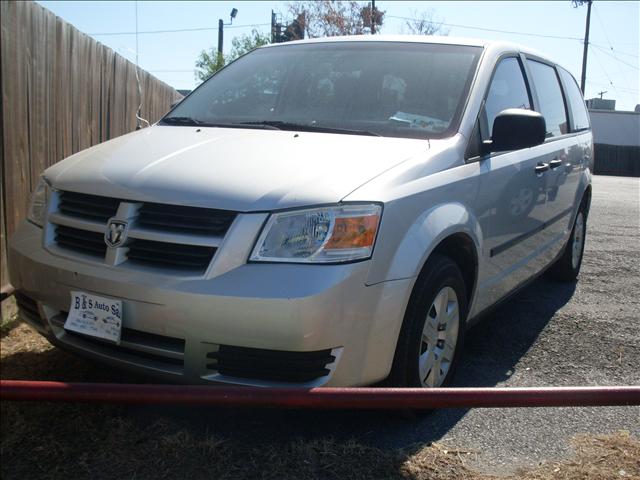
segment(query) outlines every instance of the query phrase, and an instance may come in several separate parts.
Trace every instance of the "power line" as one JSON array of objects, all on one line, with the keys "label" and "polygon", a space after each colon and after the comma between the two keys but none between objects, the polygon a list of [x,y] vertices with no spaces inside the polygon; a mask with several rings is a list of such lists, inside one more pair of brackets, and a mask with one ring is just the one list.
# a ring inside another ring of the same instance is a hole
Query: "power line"
[{"label": "power line", "polygon": [[599,58],[595,53],[595,50],[592,49],[591,51],[599,66],[609,82],[611,86],[615,91],[618,96],[620,96],[620,93],[612,81],[608,74],[606,70],[603,66]]},{"label": "power line", "polygon": [[[624,52],[622,52],[618,50],[616,50],[617,55],[623,55],[628,56],[634,58],[640,58],[640,56],[635,54]],[[593,42],[590,42],[591,45],[602,48],[607,48],[607,46],[605,45]]]},{"label": "power line", "polygon": [[[640,90],[636,89],[620,87],[618,87],[618,90],[625,92],[627,92],[630,96],[634,93],[639,92]],[[607,87],[611,86],[609,83],[597,82],[591,80],[587,80],[586,84],[601,86],[607,86]]]},{"label": "power line", "polygon": [[[436,22],[439,24],[444,26],[475,30],[494,32],[527,36],[558,39],[569,40],[573,40],[583,42],[584,38],[563,36],[541,34],[529,32],[520,32],[498,29],[493,29],[468,25],[447,23],[443,22]],[[388,15],[385,17],[411,21],[416,19],[409,17]],[[616,50],[617,55],[624,55],[635,58],[640,58],[639,56],[631,53],[623,52]],[[590,42],[588,44],[603,48],[603,45],[595,42]]]},{"label": "power line", "polygon": [[[443,22],[437,22],[439,25],[475,30],[510,34],[545,38],[560,39],[579,41],[583,42],[583,39],[578,37],[573,37],[552,35],[540,34],[528,32],[521,32],[497,29],[493,29],[468,25],[447,23]],[[387,15],[388,18],[392,18],[411,21],[416,19],[409,17]]]},{"label": "power line", "polygon": [[611,53],[606,49],[592,44],[592,45],[603,53],[613,58],[614,59],[618,62],[636,70],[640,70],[640,67],[630,64],[624,61],[619,59],[616,55]]},{"label": "power line", "polygon": [[[631,67],[631,65],[618,59],[616,55],[603,22],[599,14],[598,9],[595,9],[595,13],[606,40],[612,53],[613,58],[616,60],[619,73],[622,78],[625,85],[628,89],[629,85],[627,79],[621,67],[621,63],[626,65]],[[631,68],[636,68],[635,66]]]},{"label": "power line", "polygon": [[[168,30],[160,30],[138,31],[137,34],[153,34],[176,33],[185,32],[208,31],[215,31],[219,29],[216,27],[198,27],[196,28],[188,28]],[[127,35],[134,35],[137,33],[134,31],[132,32],[109,32],[89,33],[89,35],[94,36],[104,36]],[[269,26],[270,24],[263,23],[265,24],[258,24],[236,25],[229,26],[226,28],[245,28],[254,27]]]}]

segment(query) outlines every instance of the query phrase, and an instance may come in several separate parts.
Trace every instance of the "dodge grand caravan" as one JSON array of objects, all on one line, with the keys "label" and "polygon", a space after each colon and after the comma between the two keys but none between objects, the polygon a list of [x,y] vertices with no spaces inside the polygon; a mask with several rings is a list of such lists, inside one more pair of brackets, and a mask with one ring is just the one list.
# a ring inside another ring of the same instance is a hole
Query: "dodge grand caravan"
[{"label": "dodge grand caravan", "polygon": [[392,385],[435,387],[449,384],[467,328],[488,309],[545,271],[562,280],[574,281],[580,269],[591,194],[592,134],[582,95],[571,73],[541,55],[519,45],[447,38],[371,36],[308,40],[259,48],[225,67],[178,104],[158,124],[84,150],[47,169],[34,192],[28,217],[12,238],[9,255],[10,276],[23,319],[53,344],[88,357],[172,381],[284,386],[359,386],[386,380]]}]

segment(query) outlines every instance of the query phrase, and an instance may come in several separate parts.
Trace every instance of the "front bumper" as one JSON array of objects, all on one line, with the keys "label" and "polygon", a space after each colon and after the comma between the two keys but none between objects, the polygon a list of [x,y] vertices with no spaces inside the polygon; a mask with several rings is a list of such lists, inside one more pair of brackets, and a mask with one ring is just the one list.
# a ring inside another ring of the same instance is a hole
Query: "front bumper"
[{"label": "front bumper", "polygon": [[[330,350],[335,360],[327,366],[329,373],[314,380],[294,384],[298,386],[354,386],[370,384],[386,377],[390,370],[398,336],[413,280],[401,280],[365,286],[365,279],[371,262],[334,265],[240,264],[212,278],[184,278],[139,271],[129,271],[105,265],[94,265],[57,255],[43,248],[42,230],[26,221],[11,239],[9,251],[10,280],[16,289],[35,300],[42,322],[25,319],[54,344],[103,361],[170,381],[187,383],[220,382],[253,385],[290,385],[285,382],[224,375],[212,368],[212,358],[221,345],[287,352],[312,352]],[[62,328],[72,289],[123,299],[125,333],[120,346],[108,345],[67,332]],[[216,254],[224,258],[223,249]]]}]

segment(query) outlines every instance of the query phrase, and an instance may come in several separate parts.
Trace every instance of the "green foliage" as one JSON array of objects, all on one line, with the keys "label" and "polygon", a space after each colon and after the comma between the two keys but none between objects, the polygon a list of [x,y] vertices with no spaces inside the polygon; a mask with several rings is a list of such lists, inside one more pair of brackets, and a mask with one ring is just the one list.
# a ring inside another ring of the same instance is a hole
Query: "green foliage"
[{"label": "green foliage", "polygon": [[234,37],[232,41],[232,49],[227,58],[227,62],[230,62],[247,53],[259,47],[270,43],[270,36],[262,33],[255,29],[253,29],[250,35],[244,34],[239,37]]},{"label": "green foliage", "polygon": [[196,80],[204,81],[225,65],[225,60],[223,55],[219,54],[216,48],[210,48],[212,49],[202,51],[196,61],[196,70],[195,72]]},{"label": "green foliage", "polygon": [[203,50],[197,59],[195,65],[196,69],[195,74],[197,80],[203,81],[207,79],[226,64],[231,62],[241,56],[259,47],[270,43],[270,36],[262,33],[255,29],[249,34],[243,34],[242,36],[233,38],[232,43],[232,48],[229,54],[225,56],[218,53],[217,48],[212,47],[208,50]]}]

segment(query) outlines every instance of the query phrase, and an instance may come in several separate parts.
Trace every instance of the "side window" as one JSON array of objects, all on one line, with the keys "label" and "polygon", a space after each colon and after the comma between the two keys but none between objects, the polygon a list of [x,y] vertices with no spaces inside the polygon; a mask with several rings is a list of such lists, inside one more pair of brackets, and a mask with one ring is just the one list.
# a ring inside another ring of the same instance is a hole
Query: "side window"
[{"label": "side window", "polygon": [[547,137],[552,137],[568,133],[568,129],[567,114],[565,108],[564,101],[558,78],[555,69],[548,65],[532,60],[527,60],[532,79],[539,102],[539,112],[545,117],[547,132]]},{"label": "side window", "polygon": [[589,116],[583,99],[583,96],[575,80],[571,74],[562,68],[558,68],[564,85],[568,103],[572,113],[573,120],[572,131],[576,131],[588,129],[590,128]]},{"label": "side window", "polygon": [[502,60],[496,68],[486,100],[485,105],[485,111],[489,138],[492,133],[493,123],[497,115],[502,111],[509,108],[518,108],[531,109],[530,101],[519,60],[513,56]]}]

